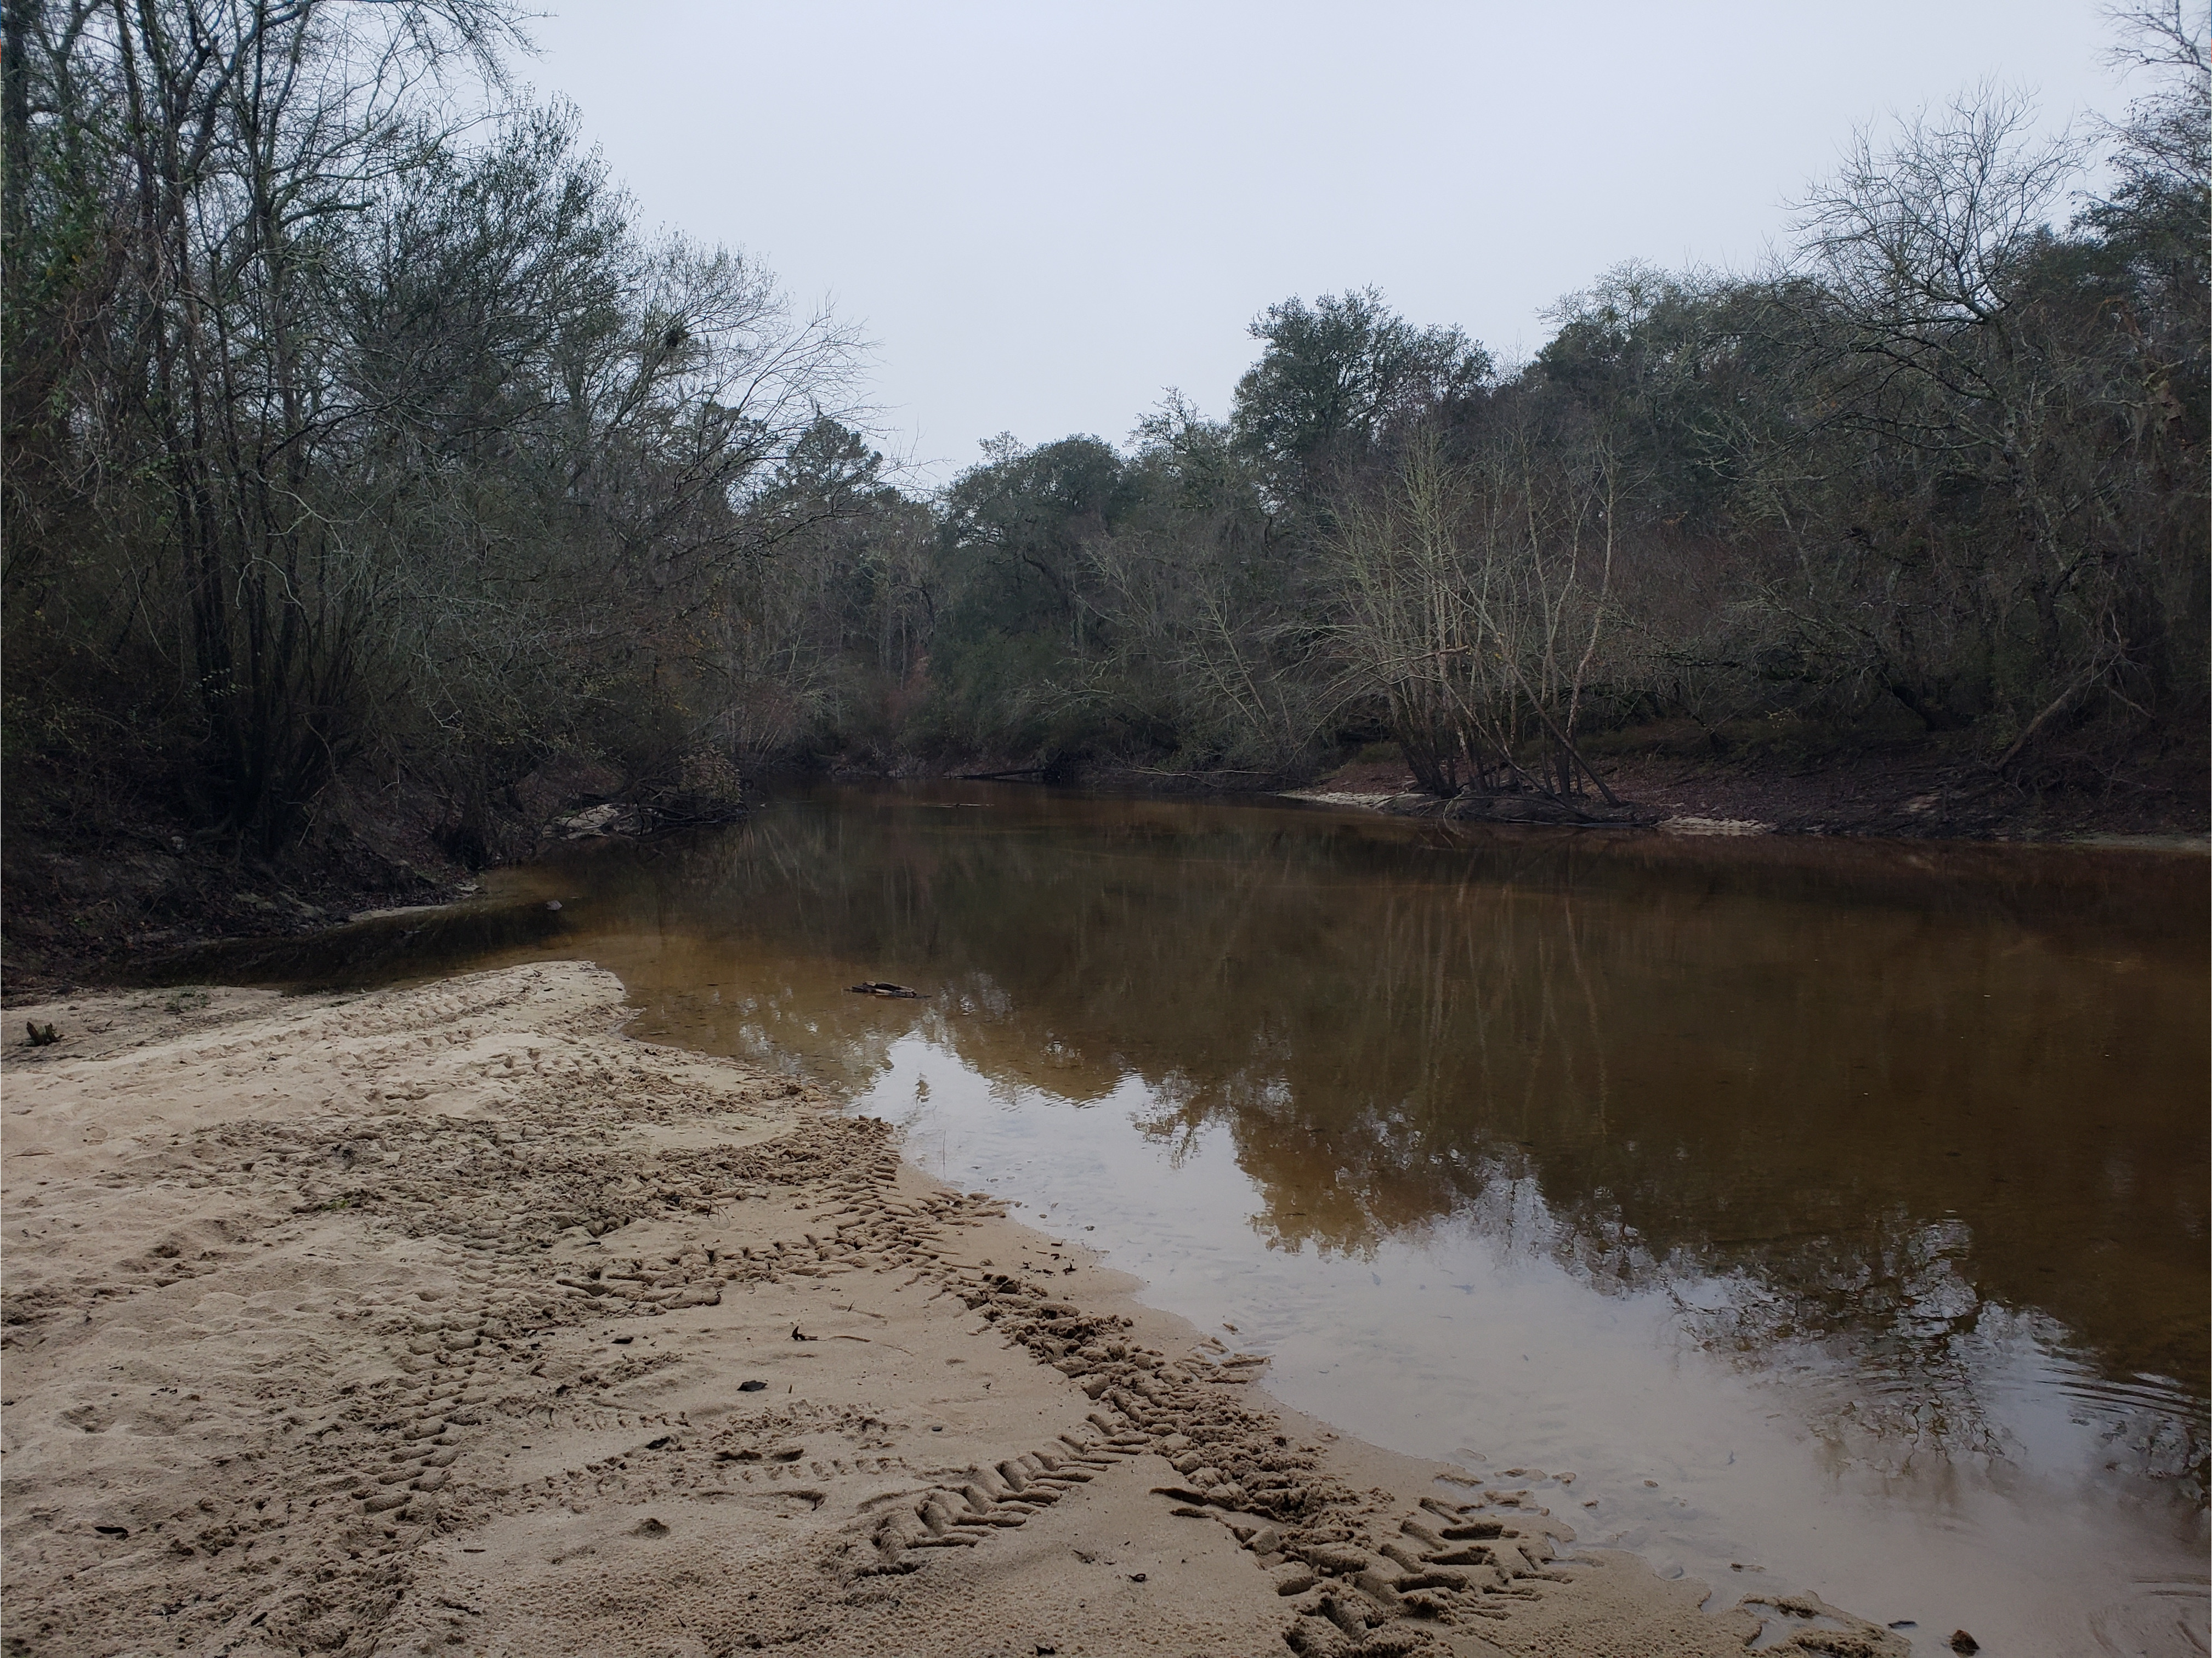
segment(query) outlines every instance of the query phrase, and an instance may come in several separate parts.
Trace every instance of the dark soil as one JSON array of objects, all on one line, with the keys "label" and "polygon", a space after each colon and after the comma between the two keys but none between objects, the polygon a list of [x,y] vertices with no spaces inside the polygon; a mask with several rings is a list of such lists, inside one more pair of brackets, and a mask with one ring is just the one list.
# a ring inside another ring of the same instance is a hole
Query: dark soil
[{"label": "dark soil", "polygon": [[1595,762],[1616,793],[1668,816],[1749,820],[1780,833],[1978,840],[2055,840],[2097,835],[2204,835],[2212,823],[2204,744],[2100,745],[2089,740],[1999,769],[1969,745],[1929,738],[1867,745],[1819,742],[1817,733],[1781,733],[1764,743],[1735,743],[1719,754],[1709,738],[1655,727],[1644,744],[1615,751]]},{"label": "dark soil", "polygon": [[271,859],[195,835],[188,821],[147,809],[100,822],[46,810],[19,797],[10,801],[5,837],[0,843],[0,988],[9,1004],[33,1000],[106,976],[126,963],[156,957],[212,938],[295,936],[325,929],[362,910],[443,902],[475,890],[469,871],[406,821],[349,824]]},{"label": "dark soil", "polygon": [[[1618,734],[1591,745],[1593,765],[1621,800],[1658,822],[1689,817],[1749,825],[1775,833],[1958,840],[2048,841],[2101,836],[2204,836],[2212,827],[2212,795],[2203,749],[2130,751],[2118,759],[2087,746],[2000,771],[1972,750],[1927,738],[1874,744],[1819,740],[1819,733],[1785,731],[1723,744],[1698,729],[1659,726]],[[1415,781],[1401,763],[1366,758],[1334,772],[1312,787],[1352,793],[1405,795],[1392,810],[1425,811]]]},{"label": "dark soil", "polygon": [[2193,798],[2181,777],[2162,788],[2138,781],[2107,786],[2037,786],[1924,752],[1902,755],[1860,755],[1814,765],[1765,756],[1735,762],[1643,756],[1600,766],[1617,793],[1660,811],[1662,817],[1687,816],[1753,821],[1779,833],[1977,840],[2053,840],[2089,835],[2204,835],[2208,827],[2201,773]]},{"label": "dark soil", "polygon": [[452,902],[475,893],[482,867],[526,860],[577,809],[621,801],[611,827],[617,833],[650,824],[683,825],[735,815],[734,779],[714,798],[661,789],[647,804],[630,799],[616,773],[585,761],[552,762],[464,817],[428,789],[334,789],[319,804],[314,823],[296,844],[267,856],[202,832],[156,789],[108,789],[90,806],[87,787],[21,766],[13,772],[0,853],[0,999],[9,1005],[141,970],[148,963],[226,941],[278,942],[323,932],[365,911]]}]

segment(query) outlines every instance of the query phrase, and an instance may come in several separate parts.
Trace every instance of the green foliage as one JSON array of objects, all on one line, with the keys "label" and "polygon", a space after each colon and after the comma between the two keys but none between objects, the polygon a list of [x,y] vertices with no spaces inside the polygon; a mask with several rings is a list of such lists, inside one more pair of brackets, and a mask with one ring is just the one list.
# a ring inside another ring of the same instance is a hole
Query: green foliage
[{"label": "green foliage", "polygon": [[1415,327],[1370,290],[1272,307],[1252,327],[1262,348],[1224,422],[1207,422],[1173,393],[1120,455],[1089,438],[1024,450],[1004,440],[939,502],[929,740],[992,754],[1099,753],[1169,768],[1293,771],[1333,744],[1387,731],[1430,786],[1582,790],[1577,734],[1656,718],[1685,720],[1712,747],[1826,753],[1909,732],[1952,732],[2000,765],[2066,726],[2104,725],[2118,742],[2183,727],[2206,707],[2206,75],[2198,37],[2157,32],[2141,60],[2166,77],[2113,135],[2117,190],[2063,228],[2051,222],[2087,160],[2079,144],[2034,143],[2022,106],[1984,93],[1858,141],[1805,202],[1797,247],[1764,276],[1718,279],[1625,264],[1560,304],[1554,336],[1524,371],[1504,380],[1457,330]]},{"label": "green foliage", "polygon": [[[767,274],[737,254],[644,234],[568,111],[501,104],[497,62],[518,37],[497,0],[344,8],[336,0],[158,1],[125,9],[6,8],[5,137],[4,748],[85,819],[112,817],[129,773],[242,850],[264,854],[304,836],[349,786],[434,798],[450,851],[493,856],[492,820],[534,768],[582,756],[646,794],[768,760],[1113,762],[1160,770],[1279,779],[1383,738],[1432,786],[1583,791],[1580,744],[1635,722],[1794,755],[1931,732],[2009,767],[2069,728],[2161,737],[2201,726],[2207,689],[2208,76],[2203,36],[2170,7],[2135,15],[2121,53],[2145,78],[2129,119],[2104,135],[2112,188],[2060,225],[2087,152],[2033,141],[2023,107],[1983,94],[1858,140],[1803,203],[1796,245],[1770,272],[1724,278],[1624,264],[1559,305],[1551,340],[1510,376],[1456,328],[1413,324],[1370,288],[1273,305],[1249,325],[1259,355],[1218,421],[1171,392],[1122,447],[1085,435],[1025,447],[1007,436],[933,497],[916,498],[839,406],[856,357],[832,319],[791,315]],[[489,70],[490,120],[449,125],[437,88]]]},{"label": "green foliage", "polygon": [[1295,297],[1272,307],[1250,325],[1251,337],[1265,343],[1260,360],[1237,383],[1231,429],[1239,445],[1256,460],[1272,498],[1281,502],[1313,506],[1319,494],[1357,468],[1386,435],[1478,394],[1492,374],[1490,355],[1455,327],[1416,328],[1388,308],[1379,290],[1370,288],[1335,296],[1324,295],[1311,306]]},{"label": "green foliage", "polygon": [[68,793],[79,774],[129,761],[219,835],[259,856],[307,834],[331,784],[355,773],[406,780],[443,801],[455,847],[481,853],[486,799],[558,750],[600,754],[642,786],[720,735],[701,617],[810,516],[789,506],[798,467],[852,361],[852,343],[828,318],[792,319],[767,274],[734,254],[641,235],[568,111],[508,107],[488,121],[443,125],[454,76],[489,69],[517,38],[498,0],[349,8],[325,0],[208,8],[192,0],[122,9],[8,8],[7,736],[9,763],[43,766]]}]

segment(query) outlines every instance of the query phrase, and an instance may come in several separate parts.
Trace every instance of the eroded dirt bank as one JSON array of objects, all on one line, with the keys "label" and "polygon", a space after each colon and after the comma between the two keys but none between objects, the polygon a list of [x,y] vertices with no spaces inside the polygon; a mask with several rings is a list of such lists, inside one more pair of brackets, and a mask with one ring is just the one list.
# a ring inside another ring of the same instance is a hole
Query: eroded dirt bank
[{"label": "eroded dirt bank", "polygon": [[882,1123],[845,1116],[821,1091],[750,1068],[625,1040],[620,984],[604,970],[562,962],[360,995],[114,993],[21,1010],[61,1040],[8,1054],[4,1095],[6,1648],[14,1655],[401,1653],[714,1655],[770,1647],[830,1654],[1400,1653],[1637,1655],[1737,1653],[1765,1627],[1797,1649],[1899,1655],[1899,1637],[1803,1602],[1701,1612],[1702,1586],[1662,1582],[1630,1557],[1571,1555],[1571,1533],[1534,1497],[1476,1491],[1281,1409],[1255,1384],[1258,1363],[1131,1299],[1132,1280],[902,1164]]}]

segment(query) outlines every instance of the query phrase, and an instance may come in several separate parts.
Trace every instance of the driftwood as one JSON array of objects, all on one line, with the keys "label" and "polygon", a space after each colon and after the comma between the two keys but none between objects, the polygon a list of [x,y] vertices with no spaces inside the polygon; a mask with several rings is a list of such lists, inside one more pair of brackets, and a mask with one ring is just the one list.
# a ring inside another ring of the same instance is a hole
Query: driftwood
[{"label": "driftwood", "polygon": [[671,793],[649,801],[609,800],[551,820],[541,832],[541,838],[574,841],[588,839],[643,837],[659,830],[705,827],[736,821],[745,815],[745,807],[738,800]]},{"label": "driftwood", "polygon": [[904,999],[920,999],[923,993],[889,981],[866,981],[848,987],[848,993],[875,995],[882,997]]},{"label": "driftwood", "polygon": [[1465,792],[1441,803],[1438,815],[1453,821],[1583,826],[1608,825],[1648,826],[1657,822],[1658,813],[1648,808],[1616,802],[1603,805],[1577,802],[1553,794],[1535,792],[1482,793]]}]

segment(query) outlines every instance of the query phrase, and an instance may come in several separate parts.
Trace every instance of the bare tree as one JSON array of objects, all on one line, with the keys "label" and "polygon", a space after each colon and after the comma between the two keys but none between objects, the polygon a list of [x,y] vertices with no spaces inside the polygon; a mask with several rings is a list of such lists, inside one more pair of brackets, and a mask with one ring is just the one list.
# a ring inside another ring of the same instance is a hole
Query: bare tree
[{"label": "bare tree", "polygon": [[787,521],[752,509],[774,467],[826,413],[847,412],[860,342],[830,313],[796,314],[766,270],[732,252],[635,234],[625,200],[576,143],[574,112],[508,107],[500,61],[522,38],[507,0],[155,0],[133,7],[77,1],[8,9],[10,287],[9,478],[10,616],[48,617],[46,636],[66,654],[102,634],[146,654],[133,673],[167,677],[166,732],[214,830],[265,852],[300,831],[327,783],[371,749],[396,766],[467,754],[463,775],[526,762],[550,743],[661,751],[701,739],[720,715],[695,683],[696,616],[726,583],[748,580]]},{"label": "bare tree", "polygon": [[1565,803],[1593,786],[1608,806],[1619,804],[1577,748],[1574,734],[1607,634],[1618,486],[1614,458],[1601,441],[1547,454],[1526,427],[1501,422],[1468,465],[1449,465],[1433,437],[1416,440],[1378,497],[1346,503],[1329,546],[1335,603],[1333,629],[1347,695],[1380,695],[1418,780],[1437,794],[1536,793]]}]

